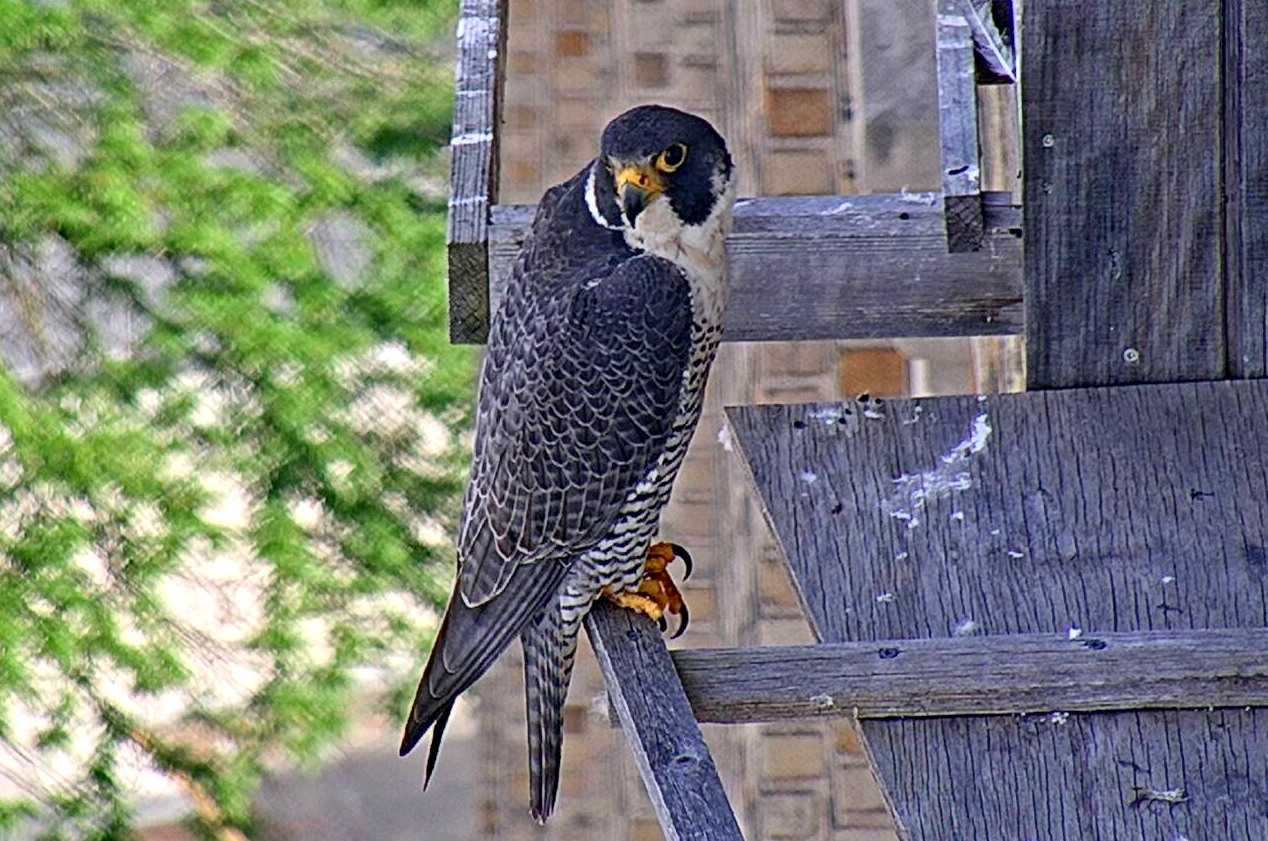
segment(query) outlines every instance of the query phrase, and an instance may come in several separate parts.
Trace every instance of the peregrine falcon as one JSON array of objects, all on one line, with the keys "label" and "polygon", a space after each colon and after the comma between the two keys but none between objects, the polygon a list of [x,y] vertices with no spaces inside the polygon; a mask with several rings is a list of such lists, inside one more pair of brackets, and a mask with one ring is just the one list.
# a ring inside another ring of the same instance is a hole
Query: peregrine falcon
[{"label": "peregrine falcon", "polygon": [[720,338],[727,283],[724,246],[734,202],[733,166],[723,138],[704,118],[651,104],[633,109],[611,120],[602,134],[599,155],[569,180],[546,191],[507,283],[502,304],[492,320],[479,390],[474,459],[462,509],[456,585],[406,723],[401,753],[406,755],[433,726],[426,776],[430,781],[443,732],[456,698],[479,678],[518,634],[524,654],[532,815],[543,823],[553,810],[558,787],[563,708],[582,619],[601,595],[662,620],[662,611],[679,612],[682,604],[664,568],[681,547],[651,543],[701,410],[704,387]]}]

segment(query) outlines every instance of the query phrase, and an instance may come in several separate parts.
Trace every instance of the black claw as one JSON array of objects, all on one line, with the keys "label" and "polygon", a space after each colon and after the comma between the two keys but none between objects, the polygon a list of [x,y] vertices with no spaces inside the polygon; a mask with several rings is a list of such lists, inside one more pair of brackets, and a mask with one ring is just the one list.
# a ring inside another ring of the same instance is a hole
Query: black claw
[{"label": "black claw", "polygon": [[676,631],[671,637],[671,639],[677,639],[684,633],[689,623],[689,611],[685,604],[683,604],[679,613],[680,620],[679,625]]},{"label": "black claw", "polygon": [[669,545],[675,556],[683,561],[685,568],[685,572],[683,578],[684,581],[690,579],[693,569],[693,561],[691,555],[686,548],[679,544],[670,542]]},{"label": "black claw", "polygon": [[667,631],[668,627],[668,623],[663,613],[657,620],[660,630],[662,634]]}]

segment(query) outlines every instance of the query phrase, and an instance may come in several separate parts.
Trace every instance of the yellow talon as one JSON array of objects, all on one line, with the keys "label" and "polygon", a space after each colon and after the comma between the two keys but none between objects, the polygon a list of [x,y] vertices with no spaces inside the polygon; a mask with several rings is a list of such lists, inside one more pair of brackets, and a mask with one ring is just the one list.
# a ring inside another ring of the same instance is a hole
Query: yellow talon
[{"label": "yellow talon", "polygon": [[685,578],[690,576],[692,565],[690,554],[678,544],[659,542],[649,547],[643,573],[636,590],[614,593],[605,588],[602,595],[619,606],[643,613],[660,624],[662,631],[667,629],[666,612],[679,616],[680,622],[673,638],[680,636],[685,630],[689,621],[689,612],[675,583],[667,571],[667,566],[677,558],[681,558],[687,568]]}]

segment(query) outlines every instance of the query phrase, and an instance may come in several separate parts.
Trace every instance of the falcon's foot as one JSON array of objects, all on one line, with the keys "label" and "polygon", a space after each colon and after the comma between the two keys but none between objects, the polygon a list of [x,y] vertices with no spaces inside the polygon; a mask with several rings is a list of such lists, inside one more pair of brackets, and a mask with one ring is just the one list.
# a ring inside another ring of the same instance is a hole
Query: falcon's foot
[{"label": "falcon's foot", "polygon": [[669,564],[680,557],[686,568],[684,579],[689,578],[692,570],[692,559],[686,549],[675,543],[657,542],[649,547],[643,573],[636,590],[614,593],[604,589],[603,595],[618,605],[644,614],[657,621],[663,631],[667,630],[668,624],[664,614],[669,613],[679,616],[679,626],[671,638],[677,638],[684,632],[689,622],[689,612],[677,587],[667,570]]}]

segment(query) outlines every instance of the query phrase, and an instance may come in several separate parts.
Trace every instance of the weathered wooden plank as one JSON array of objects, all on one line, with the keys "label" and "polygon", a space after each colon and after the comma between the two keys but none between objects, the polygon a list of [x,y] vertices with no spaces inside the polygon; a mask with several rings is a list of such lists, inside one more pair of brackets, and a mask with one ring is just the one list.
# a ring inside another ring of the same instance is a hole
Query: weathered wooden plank
[{"label": "weathered wooden plank", "polygon": [[[742,200],[737,206],[733,233],[727,241],[733,289],[727,310],[724,337],[730,341],[778,341],[803,339],[1016,334],[1022,330],[1020,213],[1000,194],[986,194],[986,236],[982,250],[968,254],[947,254],[940,197],[934,193],[896,195],[799,197]],[[494,207],[491,249],[494,306],[535,211],[529,206]]]},{"label": "weathered wooden plank", "polygon": [[[1027,633],[1063,634],[1075,626],[1087,636],[1113,632],[1268,627],[1268,438],[1268,381],[1227,381],[855,404],[730,409],[731,427],[792,570],[804,606],[819,639],[834,642]],[[1268,778],[1268,710],[1099,714],[1054,721],[993,717],[863,722],[863,733],[907,837],[916,841],[972,837],[979,840],[1202,837],[1256,841],[1268,836],[1263,794]],[[1187,800],[1164,808],[1154,801],[1132,805],[1131,785],[1186,788]]]},{"label": "weathered wooden plank", "polygon": [[[1239,124],[1230,88],[1241,60],[1230,61],[1229,23],[1237,27],[1239,2],[1108,3],[1077,10],[1054,0],[1025,3],[1023,113],[1026,135],[1027,262],[1029,378],[1032,386],[1069,386],[1211,378],[1235,372],[1240,317],[1230,260],[1243,215],[1227,185]],[[1026,735],[969,723],[958,736],[945,726],[909,731],[898,725],[868,729],[874,755],[897,790],[909,793],[928,783],[922,771],[897,758],[909,740],[954,739],[958,756],[981,751],[983,761],[970,760],[983,774],[1007,774],[1025,756],[1027,783],[1075,778],[1059,809],[1042,800],[1010,809],[1019,832],[1044,826],[1054,837],[1207,837],[1251,839],[1268,836],[1263,797],[1268,710],[1255,708],[1215,716],[1196,712],[1103,714],[1080,719],[1076,727],[1028,753],[1018,744]],[[1243,584],[1262,591],[1262,500],[1240,507],[1249,520],[1228,523],[1230,536],[1213,544],[1215,580],[1238,555],[1249,572],[1208,582],[1206,618],[1211,625],[1263,625],[1263,617],[1241,612]],[[1117,557],[1076,569],[1091,598],[1110,599],[1122,627],[1142,627],[1143,612],[1133,603]],[[1223,441],[1217,424],[1190,439],[1207,460],[1224,461],[1241,457],[1238,439]],[[1124,526],[1152,544],[1169,517],[1188,514],[1156,500],[1151,517],[1136,516]],[[1157,601],[1169,624],[1201,621],[1191,592],[1184,588],[1179,599]],[[1174,574],[1177,582],[1207,578],[1195,545],[1185,550],[1190,559]],[[1128,786],[1181,793],[1177,803],[1123,796]],[[993,759],[984,740],[1005,746],[1006,753]],[[1222,481],[1238,473],[1232,466],[1213,472]],[[1103,758],[1085,775],[1080,759]],[[1208,499],[1195,487],[1195,501]]]},{"label": "weathered wooden plank", "polygon": [[647,618],[600,600],[586,618],[586,627],[614,707],[668,841],[743,841],[707,746],[692,713],[658,628]]},{"label": "weathered wooden plank", "polygon": [[864,722],[862,726],[872,757],[903,757],[883,769],[893,799],[909,803],[909,810],[900,817],[901,833],[906,839],[973,839],[977,841],[1069,841],[1134,839],[1219,839],[1223,841],[1261,841],[1268,836],[1264,791],[1268,788],[1268,721],[1262,711],[1218,709],[1141,713],[1100,713],[1063,716],[972,717],[955,719],[914,719]]},{"label": "weathered wooden plank", "polygon": [[450,333],[452,341],[469,341],[469,336],[486,334],[490,310],[488,298],[488,220],[490,207],[496,202],[498,183],[498,146],[506,35],[506,0],[462,0],[457,33],[457,63],[447,228]]},{"label": "weathered wooden plank", "polygon": [[1221,1],[1107,2],[1072,6],[1064,0],[1029,0],[1024,5],[1023,50],[1024,193],[1028,377],[1031,388],[1223,378],[1225,373],[1224,298],[1221,258]]},{"label": "weathered wooden plank", "polygon": [[1008,635],[735,649],[692,649],[673,652],[673,659],[697,721],[722,723],[763,722],[819,716],[852,715],[860,719],[913,717],[1114,711],[1147,708],[1198,709],[1268,705],[1268,629],[1104,633]]},{"label": "weathered wooden plank", "polygon": [[944,213],[947,249],[953,253],[976,251],[981,245],[984,227],[981,193],[981,176],[977,110],[974,32],[964,14],[977,15],[967,0],[939,0],[937,17],[936,57]]},{"label": "weathered wooden plank", "polygon": [[1225,160],[1228,308],[1228,375],[1241,378],[1268,376],[1268,87],[1262,81],[1268,77],[1268,5],[1256,0],[1229,0],[1225,3],[1224,40],[1226,77],[1224,118]]},{"label": "weathered wooden plank", "polygon": [[949,635],[965,621],[988,633],[1063,632],[1071,626],[1097,631],[1268,626],[1268,435],[1268,381],[1221,382],[860,403],[731,408],[727,415],[770,514],[817,632],[825,641],[876,640]]}]

